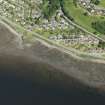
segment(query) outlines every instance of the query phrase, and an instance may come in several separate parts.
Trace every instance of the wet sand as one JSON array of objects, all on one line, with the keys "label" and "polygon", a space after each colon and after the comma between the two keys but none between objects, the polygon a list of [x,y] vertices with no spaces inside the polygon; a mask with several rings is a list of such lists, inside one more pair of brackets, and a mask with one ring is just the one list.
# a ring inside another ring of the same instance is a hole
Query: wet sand
[{"label": "wet sand", "polygon": [[[84,105],[104,105],[105,103],[104,85],[105,77],[105,64],[93,63],[88,61],[84,61],[78,60],[74,58],[69,55],[65,54],[54,48],[50,48],[41,43],[37,41],[30,47],[23,47],[25,48],[20,47],[20,44],[21,40],[15,41],[19,38],[2,25],[0,25],[0,57],[0,104],[3,105],[75,105],[79,104]],[[94,88],[98,86],[98,89]],[[101,90],[101,87],[103,91],[99,91]]]}]

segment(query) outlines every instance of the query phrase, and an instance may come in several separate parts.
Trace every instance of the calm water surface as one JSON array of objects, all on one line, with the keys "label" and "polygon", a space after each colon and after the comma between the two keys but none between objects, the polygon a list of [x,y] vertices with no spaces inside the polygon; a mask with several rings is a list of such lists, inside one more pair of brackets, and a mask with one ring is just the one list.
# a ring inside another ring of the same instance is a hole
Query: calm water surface
[{"label": "calm water surface", "polygon": [[0,105],[78,105],[76,104],[83,105],[105,105],[105,101],[104,92],[103,94],[99,94],[96,90],[89,88],[80,83],[76,80],[70,77],[68,77],[62,73],[58,72],[52,67],[46,64],[41,63],[39,62],[33,63],[24,58],[20,57],[2,57],[0,61]]}]

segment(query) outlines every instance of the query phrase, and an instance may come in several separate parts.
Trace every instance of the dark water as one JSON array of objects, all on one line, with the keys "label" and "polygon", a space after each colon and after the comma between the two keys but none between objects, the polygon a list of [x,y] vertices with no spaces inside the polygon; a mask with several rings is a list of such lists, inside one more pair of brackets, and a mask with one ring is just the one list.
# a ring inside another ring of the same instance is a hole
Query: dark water
[{"label": "dark water", "polygon": [[102,94],[98,93],[95,89],[90,88],[87,86],[85,86],[73,78],[66,75],[57,71],[57,70],[49,65],[41,63],[42,62],[34,62],[36,63],[31,62],[24,58],[20,57],[7,57],[3,58],[0,58],[0,105],[105,105],[105,100],[104,93]]},{"label": "dark water", "polygon": [[[94,89],[90,88],[89,87],[82,84],[77,80],[73,78],[57,71],[60,71],[49,65],[43,63],[37,59],[35,60],[28,59],[27,57],[19,57],[17,53],[19,51],[15,48],[19,48],[17,46],[21,44],[17,43],[20,41],[18,40],[14,40],[14,34],[10,32],[7,28],[3,27],[0,23],[0,101],[0,105],[105,105],[105,97],[104,93],[100,93]],[[48,49],[47,47],[35,43],[35,45],[32,49],[34,53],[34,55],[38,57],[38,56],[42,58],[44,62],[44,59],[49,58],[48,62],[49,61],[53,60],[53,62],[58,61],[56,62],[63,61],[63,60],[68,58],[67,62],[70,59],[66,56],[62,57],[62,54],[58,51],[53,50],[53,51]],[[5,51],[7,55],[8,54],[11,54],[13,56],[1,56]],[[73,62],[69,62],[69,64],[75,64],[74,61]],[[81,64],[76,62],[76,66],[78,66]],[[84,64],[80,65],[83,66],[80,68],[84,69],[86,67],[83,67]],[[27,54],[27,56],[31,55],[32,54]],[[65,61],[61,63],[64,64],[66,60]],[[27,52],[27,51],[28,50],[24,51]],[[88,68],[87,65],[86,68]]]}]

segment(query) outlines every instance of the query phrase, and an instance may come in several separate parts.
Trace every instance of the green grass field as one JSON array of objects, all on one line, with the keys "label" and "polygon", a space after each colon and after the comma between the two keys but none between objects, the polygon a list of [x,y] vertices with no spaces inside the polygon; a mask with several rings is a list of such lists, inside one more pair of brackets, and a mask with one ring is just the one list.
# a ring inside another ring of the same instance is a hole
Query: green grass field
[{"label": "green grass field", "polygon": [[100,0],[100,4],[99,5],[100,7],[104,7],[105,9],[105,0]]},{"label": "green grass field", "polygon": [[68,16],[72,16],[76,23],[88,30],[88,31],[93,33],[94,32],[95,32],[101,35],[98,31],[93,28],[92,29],[91,23],[95,21],[101,21],[105,20],[105,18],[102,18],[102,16],[88,16],[90,15],[86,16],[85,17],[84,12],[86,12],[82,7],[78,6],[76,7],[73,2],[73,0],[63,0],[63,4],[62,2],[64,10],[67,14]]}]

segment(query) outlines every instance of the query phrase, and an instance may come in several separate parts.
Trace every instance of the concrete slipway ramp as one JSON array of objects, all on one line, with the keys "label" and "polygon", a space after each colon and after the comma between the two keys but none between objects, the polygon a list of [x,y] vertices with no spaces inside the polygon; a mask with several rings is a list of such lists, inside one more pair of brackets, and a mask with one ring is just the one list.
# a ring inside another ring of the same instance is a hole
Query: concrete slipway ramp
[{"label": "concrete slipway ramp", "polygon": [[[88,101],[87,100],[89,99],[94,104],[97,105],[97,102],[104,102],[105,78],[105,63],[103,62],[95,62],[87,60],[81,60],[77,58],[63,52],[51,46],[44,42],[37,39],[36,40],[31,46],[26,47],[24,43],[22,42],[21,37],[20,35],[19,35],[7,25],[3,24],[5,23],[0,23],[0,81],[1,85],[0,92],[0,96],[4,95],[4,100],[6,95],[7,98],[5,98],[9,100],[3,102],[5,103],[1,105],[6,105],[6,102],[12,102],[11,105],[15,103],[15,105],[35,105],[35,102],[39,102],[40,104],[45,102],[49,105],[51,101],[52,101],[52,103],[51,105],[66,105],[69,101],[72,102],[76,103],[81,102],[85,105],[87,104],[82,100]],[[42,101],[35,100],[36,95],[38,98],[43,97]],[[70,100],[69,97],[71,97],[71,99],[75,97],[76,101]],[[56,98],[57,95],[63,97],[58,98]],[[54,90],[55,91],[59,93],[55,93],[55,97],[54,94]],[[48,90],[53,91],[51,94]],[[27,93],[28,89],[30,89],[31,90]],[[25,80],[29,82],[26,84]],[[54,104],[54,102],[59,102],[56,104]],[[82,97],[79,100],[78,97]],[[35,87],[37,91],[34,90]],[[65,99],[63,96],[67,97]],[[98,92],[95,91],[98,89]],[[10,89],[9,91],[8,93],[8,89]],[[64,92],[66,93],[62,93],[62,91]],[[49,95],[48,97],[47,98],[48,93]],[[52,93],[53,95],[51,96],[50,96]],[[11,95],[11,99],[9,98]],[[46,89],[43,91],[41,90]],[[42,91],[43,95],[41,93]],[[53,101],[53,99],[56,101]],[[38,84],[40,85],[35,85]],[[100,93],[103,92],[102,94]],[[88,97],[90,96],[91,98]],[[95,97],[97,98],[92,98]]]}]

